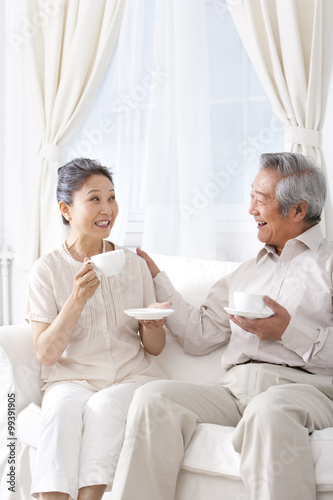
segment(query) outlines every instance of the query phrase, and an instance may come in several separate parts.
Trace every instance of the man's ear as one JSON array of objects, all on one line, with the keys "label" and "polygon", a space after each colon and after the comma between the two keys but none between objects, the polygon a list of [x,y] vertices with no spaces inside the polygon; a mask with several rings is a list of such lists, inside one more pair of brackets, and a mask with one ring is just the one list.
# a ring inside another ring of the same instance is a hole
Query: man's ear
[{"label": "man's ear", "polygon": [[296,222],[303,220],[306,214],[308,206],[308,202],[304,200],[302,200],[299,204],[294,207],[295,212],[294,213],[295,221],[298,221]]},{"label": "man's ear", "polygon": [[68,221],[70,220],[70,206],[63,201],[61,200],[59,203],[59,208],[61,213],[64,218]]}]

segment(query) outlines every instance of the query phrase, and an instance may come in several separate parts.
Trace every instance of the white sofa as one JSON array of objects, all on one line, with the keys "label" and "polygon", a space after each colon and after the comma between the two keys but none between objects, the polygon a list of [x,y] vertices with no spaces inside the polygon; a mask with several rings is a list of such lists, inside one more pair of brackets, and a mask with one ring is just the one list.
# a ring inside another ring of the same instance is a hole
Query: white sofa
[{"label": "white sofa", "polygon": [[[24,323],[0,328],[0,395],[1,399],[0,414],[1,443],[0,458],[0,498],[4,500],[22,500],[31,499],[29,492],[31,476],[31,468],[37,440],[41,398],[39,374],[40,366],[33,351],[30,327]],[[239,474],[239,455],[232,449],[231,440],[233,428],[207,424],[199,424],[186,452],[183,466],[180,472],[177,485],[176,500],[244,500],[248,499],[244,486]],[[236,267],[236,263],[219,262],[173,257],[154,256],[161,269],[166,270],[176,287],[185,297],[188,302],[196,306],[200,305],[206,296],[211,285],[222,276]],[[222,374],[220,361],[223,348],[205,356],[193,356],[185,354],[179,344],[172,336],[168,335],[166,348],[158,359],[170,378],[198,382],[212,382]],[[315,466],[318,500],[333,500],[333,428],[317,431],[310,436]],[[12,439],[8,434],[8,399],[9,394],[15,394],[16,416],[16,440]],[[11,478],[15,487],[15,493],[9,490]],[[105,493],[105,500],[112,499],[112,493]]]}]

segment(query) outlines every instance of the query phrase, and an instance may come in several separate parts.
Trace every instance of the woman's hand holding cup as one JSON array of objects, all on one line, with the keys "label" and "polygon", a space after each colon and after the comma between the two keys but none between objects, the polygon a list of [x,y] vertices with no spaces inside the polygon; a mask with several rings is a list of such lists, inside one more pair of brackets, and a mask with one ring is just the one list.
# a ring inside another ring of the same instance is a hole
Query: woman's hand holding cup
[{"label": "woman's hand holding cup", "polygon": [[83,265],[79,271],[75,275],[73,281],[73,287],[72,294],[74,298],[84,304],[92,297],[99,286],[100,285],[100,281],[93,267],[88,258],[85,258]]}]

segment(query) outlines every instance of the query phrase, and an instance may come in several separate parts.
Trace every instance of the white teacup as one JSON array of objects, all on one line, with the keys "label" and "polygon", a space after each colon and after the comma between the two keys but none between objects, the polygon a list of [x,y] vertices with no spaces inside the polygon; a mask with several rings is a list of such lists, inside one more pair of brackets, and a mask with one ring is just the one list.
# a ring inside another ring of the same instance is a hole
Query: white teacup
[{"label": "white teacup", "polygon": [[99,254],[92,256],[89,262],[92,263],[96,273],[105,276],[112,276],[120,273],[122,270],[125,263],[125,255],[123,249],[116,250]]},{"label": "white teacup", "polygon": [[234,292],[233,295],[234,307],[239,311],[260,313],[264,312],[265,308],[267,307],[263,300],[265,294],[260,294],[244,292]]}]

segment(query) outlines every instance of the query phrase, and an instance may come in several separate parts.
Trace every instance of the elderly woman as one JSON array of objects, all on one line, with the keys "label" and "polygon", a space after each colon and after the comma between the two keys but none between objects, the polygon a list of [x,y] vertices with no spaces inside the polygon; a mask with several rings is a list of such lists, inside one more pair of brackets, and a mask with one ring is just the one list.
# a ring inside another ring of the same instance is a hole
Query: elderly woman
[{"label": "elderly woman", "polygon": [[165,343],[164,320],[138,321],[125,315],[124,309],[146,307],[155,302],[154,285],[145,261],[125,248],[125,264],[121,273],[115,276],[97,277],[89,258],[102,252],[111,252],[120,247],[107,240],[118,214],[118,209],[112,177],[108,169],[95,161],[80,158],[72,161],[58,170],[57,198],[63,222],[69,226],[69,236],[61,246],[35,263],[29,281],[26,316],[32,327],[34,348],[42,367],[43,392],[42,417],[32,491],[34,497],[48,500],[79,499],[99,500],[111,486],[121,446],[127,411],[135,390],[144,382],[165,377],[153,358],[163,350]]}]

